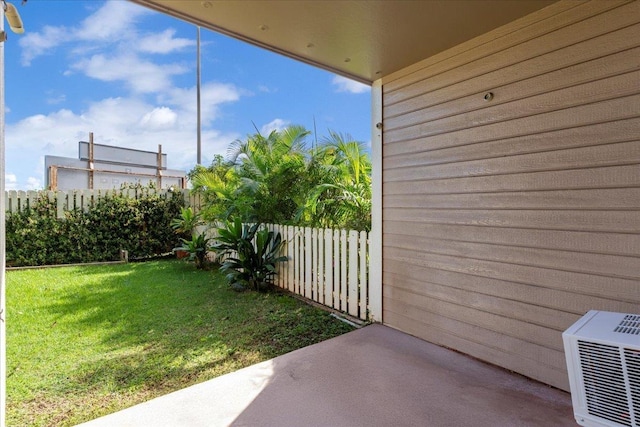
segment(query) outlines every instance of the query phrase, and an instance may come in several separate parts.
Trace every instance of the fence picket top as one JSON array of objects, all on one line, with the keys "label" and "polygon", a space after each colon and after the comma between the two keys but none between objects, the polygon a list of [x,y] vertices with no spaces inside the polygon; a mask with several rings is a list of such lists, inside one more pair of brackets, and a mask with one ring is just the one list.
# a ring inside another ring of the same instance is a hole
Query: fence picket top
[{"label": "fence picket top", "polygon": [[92,197],[92,193],[94,193],[90,190],[85,190],[83,191],[82,192],[82,207],[84,211],[88,211],[92,204],[93,204]]},{"label": "fence picket top", "polygon": [[10,206],[10,212],[14,212],[18,211],[18,207],[17,203],[18,199],[16,191],[10,191],[9,194],[9,202],[6,206]]},{"label": "fence picket top", "polygon": [[36,202],[38,198],[38,193],[37,193],[33,191],[30,191],[26,193],[29,201],[30,206]]},{"label": "fence picket top", "polygon": [[[139,191],[132,189],[114,189],[98,189],[50,190],[6,190],[4,195],[6,203],[7,210],[11,212],[20,211],[35,203],[40,196],[46,197],[53,202],[55,199],[60,207],[60,200],[63,199],[63,204],[66,209],[84,208],[87,204],[94,204],[98,199],[117,196],[136,198],[157,194],[167,198],[171,192],[165,189],[160,190],[154,189],[146,189]],[[190,190],[179,190],[188,196]]]},{"label": "fence picket top", "polygon": [[68,207],[67,202],[68,202],[67,197],[59,192],[56,195],[56,212],[57,218],[62,218],[64,217],[65,205],[66,205],[68,211]]}]

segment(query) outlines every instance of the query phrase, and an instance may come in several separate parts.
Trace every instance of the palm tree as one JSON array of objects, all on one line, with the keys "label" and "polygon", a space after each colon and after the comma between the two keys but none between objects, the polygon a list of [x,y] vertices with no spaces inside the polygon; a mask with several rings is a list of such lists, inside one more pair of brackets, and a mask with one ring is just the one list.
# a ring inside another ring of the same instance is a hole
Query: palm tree
[{"label": "palm tree", "polygon": [[205,193],[208,206],[203,216],[207,220],[227,219],[231,216],[239,216],[243,221],[302,225],[365,230],[370,229],[371,193],[371,162],[363,144],[354,140],[351,136],[332,132],[322,141],[320,146],[308,150],[305,138],[311,133],[301,126],[292,126],[280,131],[273,131],[266,137],[259,132],[242,140],[236,140],[230,145],[226,162],[219,155],[209,168],[196,168],[192,180],[195,188]]},{"label": "palm tree", "polygon": [[321,179],[309,193],[304,204],[298,209],[298,217],[304,222],[316,223],[324,227],[342,227],[363,230],[370,230],[371,212],[371,164],[370,159],[362,143],[354,140],[351,136],[330,131],[330,135],[317,150],[312,157],[309,167],[321,170],[318,175]]},{"label": "palm tree", "polygon": [[306,146],[305,139],[311,133],[301,126],[291,126],[281,131],[274,130],[266,137],[259,132],[249,137],[244,141],[238,140],[231,144],[228,151],[228,160],[234,164],[236,174],[240,177],[239,196],[251,204],[251,208],[244,212],[245,220],[263,222],[288,222],[293,218],[297,207],[296,194],[303,186],[305,165],[306,161]]},{"label": "palm tree", "polygon": [[197,167],[195,171],[190,174],[193,187],[194,190],[200,192],[204,197],[204,205],[201,215],[204,219],[210,221],[225,220],[234,213],[236,206],[238,179],[234,172],[232,164],[222,161],[221,156],[216,158],[209,168]]}]

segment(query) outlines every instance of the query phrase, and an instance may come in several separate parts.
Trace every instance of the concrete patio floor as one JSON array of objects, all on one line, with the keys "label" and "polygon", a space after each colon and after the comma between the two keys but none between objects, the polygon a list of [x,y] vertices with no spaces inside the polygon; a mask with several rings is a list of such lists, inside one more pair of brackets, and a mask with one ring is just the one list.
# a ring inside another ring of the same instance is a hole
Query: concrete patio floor
[{"label": "concrete patio floor", "polygon": [[456,427],[575,426],[569,394],[380,325],[371,325],[344,335],[158,398],[84,424],[83,427],[124,426],[187,426],[191,427],[210,426],[413,426]]}]

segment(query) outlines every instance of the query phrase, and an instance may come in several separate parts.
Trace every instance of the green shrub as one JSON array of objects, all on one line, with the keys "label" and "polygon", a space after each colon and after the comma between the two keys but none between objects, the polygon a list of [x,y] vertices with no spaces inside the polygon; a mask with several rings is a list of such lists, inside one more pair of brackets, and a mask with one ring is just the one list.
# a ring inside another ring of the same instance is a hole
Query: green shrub
[{"label": "green shrub", "polygon": [[275,234],[259,224],[244,224],[237,218],[218,230],[217,242],[213,247],[217,254],[219,259],[228,256],[222,263],[220,270],[226,274],[227,281],[234,289],[241,290],[246,288],[260,291],[267,288],[272,278],[276,273],[276,264],[287,260],[286,256],[277,256],[282,244],[280,233]]},{"label": "green shrub", "polygon": [[184,251],[189,253],[188,261],[194,261],[197,269],[205,269],[207,262],[207,252],[210,250],[209,239],[205,233],[193,233],[190,239],[181,239],[182,246],[173,249],[176,251]]},{"label": "green shrub", "polygon": [[191,206],[190,207],[182,208],[181,207],[180,214],[177,218],[173,218],[170,224],[175,233],[185,238],[191,237],[195,231],[197,226],[202,224],[202,222],[199,214],[194,212]]},{"label": "green shrub", "polygon": [[138,199],[128,198],[124,196],[114,195],[97,199],[87,212],[78,209],[66,211],[64,218],[57,218],[55,201],[51,201],[43,194],[34,205],[21,212],[7,213],[6,224],[6,257],[8,266],[43,265],[118,260],[121,249],[128,250],[130,258],[139,258],[171,252],[178,240],[170,225],[171,220],[180,214],[184,201],[180,193],[176,192],[166,199],[155,194],[141,194]]}]

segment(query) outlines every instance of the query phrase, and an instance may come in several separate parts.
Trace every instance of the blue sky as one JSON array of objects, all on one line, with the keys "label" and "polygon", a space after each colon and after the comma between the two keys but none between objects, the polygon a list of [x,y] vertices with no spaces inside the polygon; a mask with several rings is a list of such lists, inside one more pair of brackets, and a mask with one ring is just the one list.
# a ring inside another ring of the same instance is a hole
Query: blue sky
[{"label": "blue sky", "polygon": [[[196,30],[195,26],[125,1],[31,0],[24,6],[14,0],[26,28],[24,35],[9,34],[5,47],[6,121],[6,189],[38,189],[44,186],[44,155],[77,157],[77,141],[88,140],[89,132],[94,132],[94,142],[153,151],[161,144],[168,155],[168,168],[189,170],[196,163]],[[254,132],[254,125],[265,133],[288,124],[300,124],[313,131],[314,117],[319,139],[327,134],[327,129],[351,135],[354,139],[370,144],[370,89],[366,86],[213,32],[203,29],[201,33],[202,67],[202,119],[203,163],[208,164],[215,153],[224,154],[229,143]]]}]

